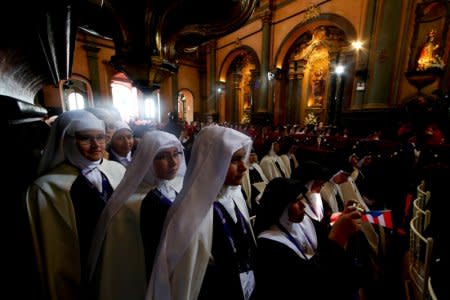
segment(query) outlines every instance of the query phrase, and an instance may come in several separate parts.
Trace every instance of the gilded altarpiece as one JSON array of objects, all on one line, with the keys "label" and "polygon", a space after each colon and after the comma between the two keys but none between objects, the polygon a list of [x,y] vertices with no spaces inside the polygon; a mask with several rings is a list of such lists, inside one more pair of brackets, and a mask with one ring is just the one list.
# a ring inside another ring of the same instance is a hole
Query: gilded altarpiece
[{"label": "gilded altarpiece", "polygon": [[343,31],[334,26],[320,26],[315,28],[311,31],[305,32],[293,45],[285,63],[285,68],[288,69],[287,100],[287,105],[291,110],[286,116],[286,121],[292,123],[299,123],[303,124],[305,116],[312,112],[319,120],[330,124],[328,113],[331,106],[334,111],[334,103],[329,103],[335,98],[332,94],[334,89],[330,89],[337,76],[333,76],[335,67],[339,62],[340,53],[347,48],[349,44]]},{"label": "gilded altarpiece", "polygon": [[235,123],[240,123],[244,124],[250,122],[251,113],[253,112],[254,100],[255,95],[254,90],[257,83],[255,80],[257,67],[255,62],[255,58],[250,54],[242,51],[242,53],[233,60],[227,73],[226,102],[226,107],[225,112],[226,120]]}]

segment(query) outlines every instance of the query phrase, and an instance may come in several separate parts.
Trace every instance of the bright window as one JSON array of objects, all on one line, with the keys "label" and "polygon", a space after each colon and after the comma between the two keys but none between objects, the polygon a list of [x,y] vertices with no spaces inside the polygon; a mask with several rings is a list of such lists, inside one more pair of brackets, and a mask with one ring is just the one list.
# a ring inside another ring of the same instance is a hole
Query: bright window
[{"label": "bright window", "polygon": [[131,120],[139,117],[138,98],[137,89],[134,87],[128,87],[127,85],[116,83],[111,84],[112,89],[113,103],[114,107],[116,107],[120,113],[123,120],[127,122]]},{"label": "bright window", "polygon": [[75,92],[73,92],[68,95],[68,109],[71,110],[80,109],[84,109],[85,105],[85,100],[82,94]]},{"label": "bright window", "polygon": [[149,97],[144,100],[144,112],[145,118],[147,118],[154,119],[157,113],[157,106],[154,98],[153,97]]}]

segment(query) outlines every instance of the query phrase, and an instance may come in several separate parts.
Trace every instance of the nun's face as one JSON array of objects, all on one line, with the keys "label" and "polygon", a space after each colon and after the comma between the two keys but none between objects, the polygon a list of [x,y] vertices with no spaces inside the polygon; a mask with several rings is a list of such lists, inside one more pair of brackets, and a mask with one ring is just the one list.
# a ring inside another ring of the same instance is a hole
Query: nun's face
[{"label": "nun's face", "polygon": [[249,161],[251,164],[256,163],[258,162],[258,158],[256,153],[250,153],[249,157]]},{"label": "nun's face", "polygon": [[97,161],[103,158],[103,152],[105,148],[106,137],[103,131],[97,130],[88,130],[84,131],[80,131],[75,134],[76,144],[81,154],[87,159],[91,161]]},{"label": "nun's face", "polygon": [[303,196],[299,196],[296,200],[291,202],[288,207],[288,215],[289,221],[293,222],[294,223],[298,223],[302,222],[304,217],[305,211],[305,206],[303,202],[301,201],[302,197]]},{"label": "nun's face", "polygon": [[112,136],[111,143],[111,148],[118,154],[123,157],[127,156],[130,151],[131,151],[134,144],[134,140],[132,132],[126,129],[122,129],[115,132],[116,133]]},{"label": "nun's face", "polygon": [[274,142],[273,145],[273,150],[277,155],[280,151],[280,146],[278,142]]},{"label": "nun's face", "polygon": [[183,158],[182,154],[177,147],[169,147],[171,148],[164,149],[157,154],[154,159],[154,171],[157,178],[165,180],[169,180],[174,179],[176,175],[180,166],[181,160]]},{"label": "nun's face", "polygon": [[241,184],[244,173],[247,169],[245,165],[244,159],[246,153],[244,149],[242,148],[234,153],[231,160],[226,177],[224,184],[227,185],[234,186],[239,185]]}]

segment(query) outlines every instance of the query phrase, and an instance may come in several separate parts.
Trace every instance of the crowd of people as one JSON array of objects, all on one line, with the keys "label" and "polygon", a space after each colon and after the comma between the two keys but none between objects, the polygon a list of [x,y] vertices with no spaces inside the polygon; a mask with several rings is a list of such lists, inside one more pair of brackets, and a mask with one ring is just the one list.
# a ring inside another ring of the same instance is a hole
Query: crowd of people
[{"label": "crowd of people", "polygon": [[[227,124],[180,124],[172,120],[165,126],[155,126],[142,131],[134,124],[125,122],[105,109],[87,109],[64,112],[52,123],[48,140],[43,150],[36,179],[28,188],[26,202],[43,299],[243,299],[344,299],[361,300],[380,299],[383,287],[395,276],[388,265],[407,251],[404,234],[408,216],[406,199],[417,179],[405,177],[417,165],[419,147],[390,149],[387,161],[368,141],[380,141],[372,137],[355,141],[345,154],[345,160],[331,166],[321,159],[313,160],[303,156],[299,136],[319,135],[325,140],[331,132],[322,126],[311,131],[290,127],[231,126]],[[361,220],[365,211],[392,209],[394,225],[393,231]]]}]

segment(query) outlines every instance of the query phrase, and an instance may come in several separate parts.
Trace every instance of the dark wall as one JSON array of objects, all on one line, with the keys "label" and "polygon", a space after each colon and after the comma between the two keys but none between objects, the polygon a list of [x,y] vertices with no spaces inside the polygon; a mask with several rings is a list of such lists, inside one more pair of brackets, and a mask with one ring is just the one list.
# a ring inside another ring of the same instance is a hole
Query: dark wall
[{"label": "dark wall", "polygon": [[2,242],[5,258],[2,270],[6,277],[7,282],[4,286],[9,290],[8,292],[18,299],[41,299],[36,263],[33,255],[30,228],[25,207],[25,196],[27,187],[34,179],[41,152],[47,138],[50,128],[43,120],[46,114],[46,109],[6,96],[0,96],[0,126],[4,134],[3,139],[2,155],[3,159],[2,168],[4,176],[3,182],[4,186],[2,201]]},{"label": "dark wall", "polygon": [[351,136],[355,136],[364,137],[376,130],[381,130],[382,136],[385,139],[395,139],[400,119],[400,114],[398,109],[391,109],[389,110],[373,110],[349,112],[343,112],[341,115],[341,122],[342,128],[348,128]]}]

